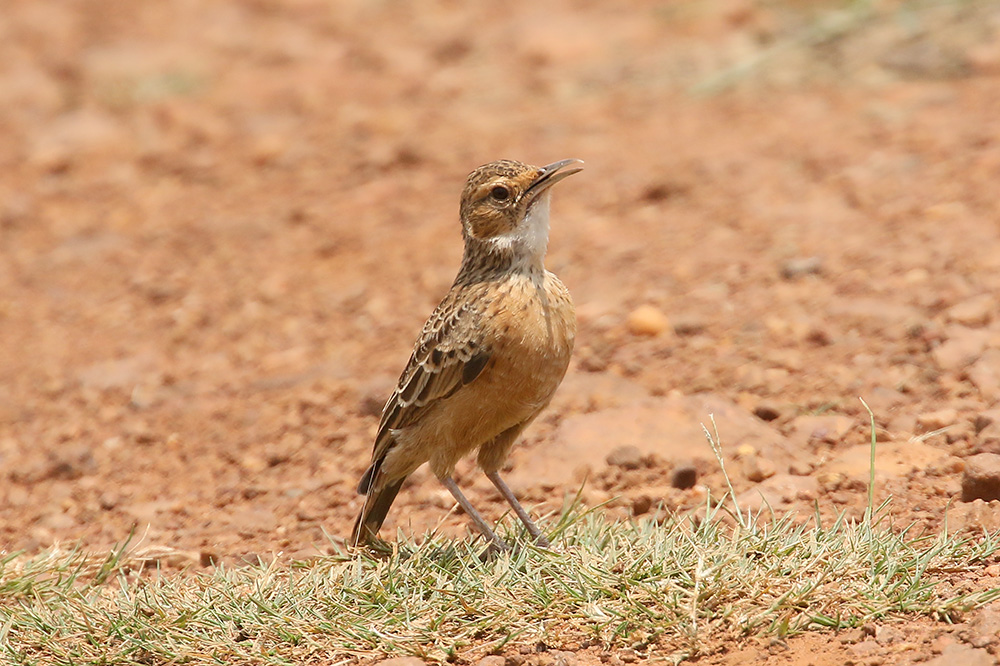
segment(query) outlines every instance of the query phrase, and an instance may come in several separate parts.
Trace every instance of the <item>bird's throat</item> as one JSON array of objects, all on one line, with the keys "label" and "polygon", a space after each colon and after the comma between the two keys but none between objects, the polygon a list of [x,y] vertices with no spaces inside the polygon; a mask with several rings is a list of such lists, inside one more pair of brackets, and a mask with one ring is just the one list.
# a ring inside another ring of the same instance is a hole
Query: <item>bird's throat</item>
[{"label": "bird's throat", "polygon": [[544,191],[528,208],[525,215],[516,228],[509,232],[482,239],[467,238],[462,268],[459,275],[459,281],[465,276],[484,276],[488,274],[496,274],[523,273],[527,275],[544,274],[544,260],[547,249],[549,230],[549,193]]}]

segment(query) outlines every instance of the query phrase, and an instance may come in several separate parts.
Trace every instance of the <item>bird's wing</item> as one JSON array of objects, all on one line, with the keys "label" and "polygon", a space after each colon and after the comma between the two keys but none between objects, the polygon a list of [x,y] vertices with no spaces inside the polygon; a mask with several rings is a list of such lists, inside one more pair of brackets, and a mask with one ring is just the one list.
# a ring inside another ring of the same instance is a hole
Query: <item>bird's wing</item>
[{"label": "bird's wing", "polygon": [[476,299],[467,300],[461,305],[447,298],[435,311],[428,320],[394,392],[390,397],[383,410],[373,452],[373,462],[376,466],[395,442],[392,432],[418,422],[435,403],[452,395],[462,387],[471,383],[481,374],[491,357],[490,350],[484,347],[484,336],[479,323],[482,312],[473,304]]}]

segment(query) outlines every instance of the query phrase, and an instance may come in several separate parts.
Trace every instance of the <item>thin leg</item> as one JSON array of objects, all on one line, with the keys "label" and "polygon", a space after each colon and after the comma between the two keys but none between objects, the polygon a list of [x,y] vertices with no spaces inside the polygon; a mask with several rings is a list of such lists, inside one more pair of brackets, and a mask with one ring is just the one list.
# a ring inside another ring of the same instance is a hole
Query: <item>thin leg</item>
[{"label": "thin leg", "polygon": [[502,551],[509,550],[509,546],[504,541],[499,538],[461,491],[451,476],[440,479],[441,483],[449,490],[458,503],[469,516],[481,532],[491,543],[490,547],[487,552]]},{"label": "thin leg", "polygon": [[528,514],[519,502],[514,494],[500,476],[496,470],[491,472],[486,472],[486,475],[495,486],[514,511],[518,517],[522,522],[531,536],[540,547],[545,548],[550,548],[551,544],[538,527],[533,523]]}]

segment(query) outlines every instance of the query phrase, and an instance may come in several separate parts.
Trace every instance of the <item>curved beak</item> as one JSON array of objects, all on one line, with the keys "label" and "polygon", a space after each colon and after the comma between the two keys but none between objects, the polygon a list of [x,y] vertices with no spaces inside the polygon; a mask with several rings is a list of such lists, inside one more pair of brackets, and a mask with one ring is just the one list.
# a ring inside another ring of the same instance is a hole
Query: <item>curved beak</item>
[{"label": "curved beak", "polygon": [[566,159],[549,164],[540,168],[539,172],[535,179],[525,192],[526,197],[533,199],[560,181],[569,176],[582,171],[582,166],[574,166],[571,168],[565,168],[571,165],[583,165],[583,161],[578,159]]}]

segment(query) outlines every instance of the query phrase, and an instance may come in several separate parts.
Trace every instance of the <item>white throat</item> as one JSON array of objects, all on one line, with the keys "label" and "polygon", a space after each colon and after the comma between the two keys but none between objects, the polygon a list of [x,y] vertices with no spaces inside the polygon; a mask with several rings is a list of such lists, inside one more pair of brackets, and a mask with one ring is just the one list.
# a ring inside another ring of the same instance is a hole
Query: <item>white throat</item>
[{"label": "white throat", "polygon": [[491,242],[498,248],[504,250],[513,250],[517,262],[523,263],[526,268],[532,265],[542,265],[547,249],[549,230],[550,193],[545,191],[532,203],[524,220],[516,229],[508,233],[492,237]]}]

